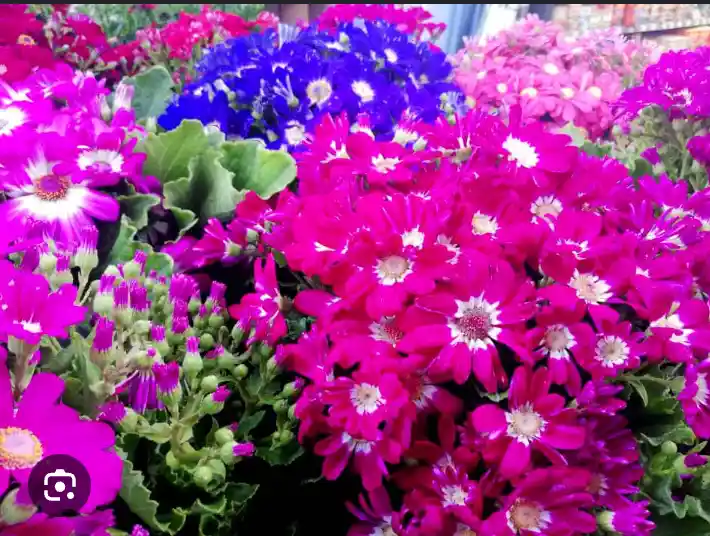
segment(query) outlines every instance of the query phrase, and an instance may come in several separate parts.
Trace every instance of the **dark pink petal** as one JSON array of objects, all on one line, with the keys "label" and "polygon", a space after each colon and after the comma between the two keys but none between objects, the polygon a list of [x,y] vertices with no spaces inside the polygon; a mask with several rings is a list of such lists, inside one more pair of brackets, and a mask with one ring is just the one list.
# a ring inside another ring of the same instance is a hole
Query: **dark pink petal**
[{"label": "dark pink petal", "polygon": [[581,448],[585,440],[585,429],[580,426],[558,425],[549,422],[542,438],[547,444],[555,448],[563,450],[572,450]]},{"label": "dark pink petal", "polygon": [[488,434],[505,431],[507,427],[507,423],[505,413],[500,407],[492,404],[488,404],[479,407],[474,410],[471,415],[471,420],[476,430],[481,433]]},{"label": "dark pink petal", "polygon": [[511,478],[522,474],[529,466],[531,454],[531,448],[516,440],[514,438],[509,444],[500,466],[501,475],[507,478]]}]

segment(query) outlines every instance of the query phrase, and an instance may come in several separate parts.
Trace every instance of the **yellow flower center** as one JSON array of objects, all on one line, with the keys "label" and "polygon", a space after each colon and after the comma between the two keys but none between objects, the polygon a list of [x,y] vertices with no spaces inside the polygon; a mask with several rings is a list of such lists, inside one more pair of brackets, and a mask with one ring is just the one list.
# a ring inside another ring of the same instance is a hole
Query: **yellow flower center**
[{"label": "yellow flower center", "polygon": [[33,468],[42,458],[43,454],[43,448],[38,438],[30,431],[22,428],[12,427],[0,428],[0,467],[12,470]]}]

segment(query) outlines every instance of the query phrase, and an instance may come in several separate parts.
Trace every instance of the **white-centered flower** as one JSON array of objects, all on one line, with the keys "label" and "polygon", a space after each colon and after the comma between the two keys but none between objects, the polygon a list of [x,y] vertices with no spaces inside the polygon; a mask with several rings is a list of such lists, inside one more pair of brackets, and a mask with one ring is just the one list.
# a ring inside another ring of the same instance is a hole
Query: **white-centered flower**
[{"label": "white-centered flower", "polygon": [[554,76],[560,73],[560,71],[558,67],[554,64],[549,62],[543,65],[543,71],[548,74]]},{"label": "white-centered flower", "polygon": [[527,142],[514,137],[511,133],[506,139],[502,146],[509,154],[509,160],[515,161],[517,165],[528,169],[536,167],[538,165],[540,158],[534,146]]},{"label": "white-centered flower", "polygon": [[564,87],[560,89],[560,93],[563,99],[568,99],[568,100],[574,97],[575,93],[576,93],[574,89],[570,87]]},{"label": "white-centered flower", "polygon": [[420,230],[418,225],[412,229],[403,233],[402,235],[402,240],[403,246],[408,247],[413,247],[419,249],[423,247],[425,236]]},{"label": "white-centered flower", "polygon": [[361,80],[357,80],[351,83],[351,88],[352,90],[359,99],[364,103],[372,102],[375,98],[375,92],[371,85],[367,81]]},{"label": "white-centered flower", "polygon": [[21,325],[24,330],[30,333],[37,334],[42,333],[42,327],[39,322],[29,321],[24,320],[20,321],[15,320],[14,323],[18,325]]},{"label": "white-centered flower", "polygon": [[442,234],[443,235],[438,235],[436,240],[438,244],[445,246],[447,250],[453,253],[453,257],[448,260],[446,263],[454,265],[458,263],[459,258],[461,254],[460,247],[453,243],[452,239]]},{"label": "white-centered flower", "polygon": [[547,327],[543,338],[540,342],[541,347],[541,352],[553,359],[568,359],[570,349],[576,346],[577,343],[575,337],[567,327],[561,324],[555,324]]},{"label": "white-centered flower", "polygon": [[551,514],[542,508],[539,504],[523,499],[519,499],[506,511],[506,517],[508,526],[515,535],[519,535],[523,531],[537,533],[541,533],[551,524]]},{"label": "white-centered flower", "polygon": [[17,470],[30,469],[36,465],[42,458],[43,454],[43,448],[41,443],[37,436],[29,430],[17,427],[8,427],[4,428],[0,428],[0,468],[7,470]]},{"label": "white-centered flower", "polygon": [[480,212],[476,212],[472,219],[472,232],[476,235],[490,235],[495,236],[499,228],[496,218]]},{"label": "white-centered flower", "polygon": [[451,506],[465,506],[468,499],[468,493],[459,485],[449,485],[443,487],[441,491],[443,495],[442,504],[444,507]]},{"label": "white-centered flower", "polygon": [[293,146],[299,145],[305,141],[306,137],[306,129],[304,125],[298,122],[292,121],[288,125],[284,130],[284,136],[288,145]]},{"label": "white-centered flower", "polygon": [[396,63],[398,60],[398,56],[395,51],[389,48],[388,48],[384,50],[384,55],[388,62],[392,63]]},{"label": "white-centered flower", "polygon": [[371,414],[377,411],[380,406],[384,405],[386,401],[382,396],[379,387],[368,383],[362,383],[354,386],[350,391],[350,400],[357,413],[361,415]]},{"label": "white-centered flower", "polygon": [[536,98],[538,95],[538,91],[536,88],[532,87],[527,87],[520,91],[520,95],[523,96],[530,98]]},{"label": "white-centered flower", "polygon": [[413,263],[402,257],[397,255],[393,255],[384,258],[377,261],[375,268],[375,272],[381,284],[386,286],[390,286],[403,281],[406,277],[412,273],[413,269]]},{"label": "white-centered flower", "polygon": [[695,380],[697,391],[694,397],[696,404],[700,406],[707,406],[708,396],[710,393],[708,386],[707,377],[707,373],[698,373],[696,381]]},{"label": "white-centered flower", "polygon": [[507,430],[507,435],[528,447],[533,442],[539,440],[546,427],[547,423],[540,414],[535,411],[531,403],[528,402],[510,412],[506,412]]},{"label": "white-centered flower", "polygon": [[392,171],[396,170],[397,166],[401,161],[398,157],[385,157],[382,153],[372,158],[372,164],[375,169],[380,173],[385,174]]},{"label": "white-centered flower", "polygon": [[604,367],[611,368],[615,366],[623,365],[629,359],[630,353],[630,347],[623,339],[617,336],[603,336],[598,341],[595,350],[595,354],[596,358]]},{"label": "white-centered flower", "polygon": [[312,105],[321,106],[327,102],[328,102],[332,95],[333,90],[332,86],[328,80],[324,78],[313,80],[306,86],[306,94]]},{"label": "white-centered flower", "polygon": [[465,343],[469,350],[484,349],[493,345],[493,341],[499,336],[502,330],[499,326],[499,318],[500,314],[498,302],[490,303],[481,296],[473,297],[466,301],[455,300],[457,310],[453,317],[449,318],[447,324],[449,328],[453,344]]},{"label": "white-centered flower", "polygon": [[91,168],[101,172],[106,172],[121,173],[124,163],[124,156],[117,151],[102,149],[95,149],[93,150],[83,151],[79,156],[77,160],[77,164],[80,169],[84,171]]},{"label": "white-centered flower", "polygon": [[537,217],[544,218],[549,216],[556,217],[562,212],[563,208],[561,201],[553,195],[539,196],[531,205],[530,211]]},{"label": "white-centered flower", "polygon": [[671,307],[671,313],[651,322],[649,327],[652,329],[655,328],[667,328],[675,330],[670,339],[671,342],[681,344],[686,346],[690,346],[689,336],[694,333],[694,329],[686,328],[679,315],[675,312],[679,305],[676,301]]},{"label": "white-centered flower", "polygon": [[374,322],[369,325],[370,335],[373,340],[386,342],[394,346],[401,340],[404,334],[402,331],[393,325],[394,321],[394,317],[384,317],[378,322]]},{"label": "white-centered flower", "polygon": [[5,108],[0,109],[0,136],[9,136],[18,128],[26,123],[28,119],[26,113],[21,108],[14,106],[10,106]]},{"label": "white-centered flower", "polygon": [[595,275],[587,273],[579,273],[576,269],[568,285],[575,290],[577,297],[589,304],[598,304],[606,302],[612,297],[611,288],[606,282]]},{"label": "white-centered flower", "polygon": [[589,86],[591,87],[587,88],[587,92],[595,98],[597,99],[601,99],[603,94],[602,89],[597,86]]}]

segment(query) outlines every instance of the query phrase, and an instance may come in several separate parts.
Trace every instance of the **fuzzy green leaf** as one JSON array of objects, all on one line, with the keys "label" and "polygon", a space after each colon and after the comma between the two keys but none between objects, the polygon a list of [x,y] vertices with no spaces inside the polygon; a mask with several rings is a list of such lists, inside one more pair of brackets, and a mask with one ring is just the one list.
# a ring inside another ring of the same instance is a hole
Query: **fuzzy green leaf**
[{"label": "fuzzy green leaf", "polygon": [[125,80],[126,83],[134,86],[135,90],[132,102],[132,107],[135,111],[136,115],[136,119],[140,120],[152,117],[156,118],[162,114],[166,109],[173,94],[174,83],[168,70],[163,65],[157,65],[135,76]]},{"label": "fuzzy green leaf", "polygon": [[303,454],[303,449],[295,439],[285,444],[280,445],[277,447],[259,447],[256,452],[258,456],[266,461],[273,466],[289,465]]},{"label": "fuzzy green leaf", "polygon": [[122,213],[128,217],[132,225],[139,229],[146,227],[148,224],[148,213],[150,209],[160,203],[160,198],[152,194],[132,194],[118,197],[121,207]]},{"label": "fuzzy green leaf", "polygon": [[296,166],[294,160],[285,152],[266,149],[259,140],[242,140],[233,142],[227,142],[222,145],[223,158],[222,165],[234,175],[232,186],[238,190],[252,190],[265,200],[288,186],[296,177]]},{"label": "fuzzy green leaf", "polygon": [[248,439],[251,431],[258,426],[261,421],[265,415],[265,411],[262,410],[241,419],[238,424],[237,431],[238,435],[244,439]]},{"label": "fuzzy green leaf", "polygon": [[128,217],[124,215],[121,219],[119,234],[109,254],[108,260],[109,264],[117,264],[131,260],[133,256],[134,250],[132,246],[132,243],[137,232],[137,228],[133,225],[131,223]]},{"label": "fuzzy green leaf", "polygon": [[143,168],[144,174],[154,176],[164,185],[189,176],[189,163],[194,157],[203,153],[210,145],[208,137],[203,126],[199,121],[191,120],[184,120],[179,127],[169,132],[158,134],[150,133],[147,138],[138,144],[136,150],[143,152],[147,155]]},{"label": "fuzzy green leaf", "polygon": [[145,485],[142,473],[134,469],[132,463],[125,458],[125,453],[119,452],[123,459],[123,483],[120,496],[134,514],[152,529],[171,535],[175,535],[183,528],[187,515],[185,510],[177,508],[172,510],[171,514],[165,520],[158,512],[159,503],[151,498],[151,492]]}]

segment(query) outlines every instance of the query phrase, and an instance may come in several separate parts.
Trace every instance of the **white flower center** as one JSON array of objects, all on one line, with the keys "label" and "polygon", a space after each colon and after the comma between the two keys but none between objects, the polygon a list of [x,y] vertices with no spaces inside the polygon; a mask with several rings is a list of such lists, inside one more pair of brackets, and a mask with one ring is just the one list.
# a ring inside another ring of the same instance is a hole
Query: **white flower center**
[{"label": "white flower center", "polygon": [[82,152],[77,161],[78,167],[82,170],[86,170],[92,168],[103,173],[109,171],[115,173],[120,173],[124,163],[124,158],[120,153],[110,150],[99,149]]},{"label": "white flower center", "polygon": [[20,321],[15,320],[13,324],[21,325],[24,330],[30,333],[37,334],[42,333],[42,327],[39,322],[27,321],[24,320]]},{"label": "white flower center", "polygon": [[550,216],[557,217],[562,212],[563,208],[561,201],[554,196],[550,195],[551,196],[540,196],[531,204],[531,212],[538,217],[543,218]]},{"label": "white flower center", "polygon": [[498,325],[498,318],[500,314],[497,303],[491,303],[485,300],[482,296],[470,298],[467,302],[456,300],[457,310],[453,318],[449,319],[447,325],[450,330],[453,344],[465,343],[470,350],[477,349],[484,349],[489,346],[493,345],[493,340],[497,338],[501,331]]},{"label": "white flower center", "polygon": [[570,99],[574,97],[575,93],[574,89],[570,87],[562,87],[560,91],[562,98],[566,99]]},{"label": "white flower center", "polygon": [[525,96],[531,98],[536,98],[538,95],[538,91],[536,88],[532,87],[527,87],[529,88],[525,88],[520,92],[521,96]]},{"label": "white flower center", "polygon": [[523,499],[518,499],[509,509],[506,513],[508,526],[515,535],[520,534],[522,530],[538,533],[540,533],[547,528],[551,521],[551,515],[537,504]]},{"label": "white flower center", "polygon": [[23,125],[27,119],[25,112],[21,109],[15,106],[11,106],[0,110],[0,136],[4,136],[12,134],[15,129]]},{"label": "white flower center", "polygon": [[388,62],[392,63],[396,63],[398,61],[398,57],[395,51],[389,48],[384,50],[384,54]]},{"label": "white flower center", "polygon": [[600,100],[603,94],[601,89],[597,86],[590,86],[587,90],[588,93],[594,97]]},{"label": "white flower center", "polygon": [[443,506],[465,506],[468,498],[468,494],[460,485],[450,485],[442,488],[443,499],[442,502]]},{"label": "white flower center", "polygon": [[392,325],[394,320],[392,317],[385,317],[380,320],[380,322],[374,322],[369,325],[371,336],[374,340],[379,341],[386,342],[394,346],[401,340],[404,334],[401,330]]},{"label": "white flower center", "polygon": [[508,89],[508,88],[507,84],[503,83],[500,83],[496,85],[496,87],[497,91],[502,94],[507,93]]},{"label": "white flower center", "polygon": [[402,234],[402,242],[404,247],[413,247],[419,249],[423,247],[425,236],[420,230],[418,226]]},{"label": "white flower center", "polygon": [[367,454],[370,453],[373,447],[373,442],[365,440],[360,439],[356,439],[351,436],[346,432],[343,432],[341,438],[342,443],[348,446],[348,447],[351,452]]},{"label": "white flower center", "polygon": [[394,530],[391,524],[391,516],[382,516],[382,523],[376,527],[374,527],[372,532],[370,532],[368,536],[398,536]]},{"label": "white flower center", "polygon": [[398,164],[401,162],[399,158],[388,158],[381,154],[372,158],[372,164],[378,172],[384,174],[396,170]]},{"label": "white flower center", "polygon": [[502,146],[509,154],[509,160],[515,161],[520,166],[528,169],[536,167],[539,162],[539,156],[535,148],[529,143],[516,138],[511,135],[507,137]]},{"label": "white flower center", "polygon": [[361,80],[355,80],[351,85],[351,89],[360,100],[365,103],[373,101],[375,97],[375,93],[374,90],[368,82]]},{"label": "white flower center", "polygon": [[436,240],[438,244],[443,245],[449,251],[455,255],[446,262],[453,265],[458,264],[458,260],[461,254],[460,247],[453,243],[451,238],[444,235],[438,235]]},{"label": "white flower center", "polygon": [[566,326],[559,324],[555,324],[547,327],[543,338],[541,342],[543,353],[554,359],[565,359],[569,357],[568,350],[576,345],[576,341],[574,336]]},{"label": "white flower center", "polygon": [[382,285],[389,286],[402,282],[408,275],[412,273],[412,268],[413,264],[409,261],[401,256],[393,255],[377,261],[377,265],[375,271]]},{"label": "white flower center", "polygon": [[575,290],[578,297],[589,304],[596,304],[603,303],[609,300],[612,296],[609,285],[598,277],[592,274],[582,274],[576,271],[575,272],[569,284],[569,286]]},{"label": "white flower center", "polygon": [[358,414],[362,415],[374,413],[380,406],[384,405],[386,401],[382,396],[378,387],[374,385],[366,383],[362,383],[353,387],[350,392],[350,399]]},{"label": "white flower center", "polygon": [[555,75],[559,74],[560,70],[559,69],[555,64],[551,63],[546,63],[543,67],[544,72],[550,75]]},{"label": "white flower center", "polygon": [[301,144],[306,138],[306,130],[305,126],[297,122],[284,129],[284,133],[286,141],[290,146],[296,146]]},{"label": "white flower center", "polygon": [[[690,345],[689,336],[695,331],[685,327],[678,314],[673,312],[650,323],[650,328],[658,327],[659,328],[670,328],[681,332],[679,333],[673,333],[670,338],[671,342],[687,346]],[[672,311],[676,310],[679,304],[674,303],[672,307]]]},{"label": "white flower center", "polygon": [[312,80],[306,87],[306,93],[312,105],[316,105],[320,106],[326,103],[332,95],[333,90],[329,80],[323,79]]},{"label": "white flower center", "polygon": [[604,367],[611,368],[625,363],[629,359],[630,349],[627,343],[621,338],[617,336],[603,336],[597,343],[595,351],[597,360],[601,362]]},{"label": "white flower center", "polygon": [[540,414],[534,411],[532,404],[528,402],[513,411],[506,413],[506,420],[508,424],[507,431],[507,435],[528,446],[534,441],[539,440],[541,434],[545,429],[547,423]]},{"label": "white flower center", "polygon": [[499,228],[497,221],[495,218],[477,211],[472,218],[472,232],[476,235],[495,235]]}]

